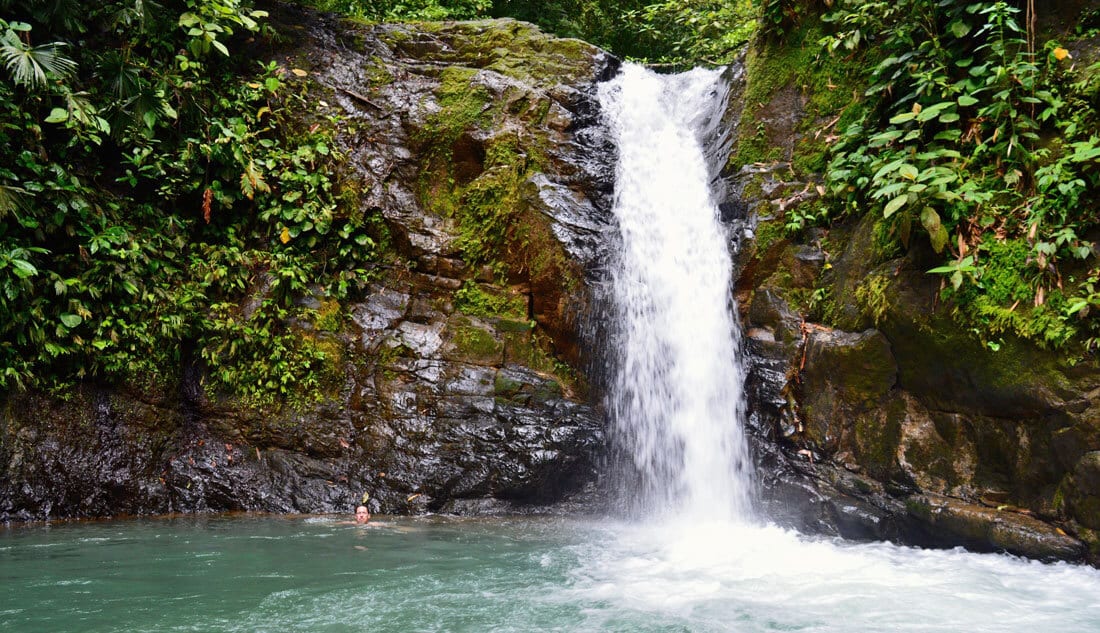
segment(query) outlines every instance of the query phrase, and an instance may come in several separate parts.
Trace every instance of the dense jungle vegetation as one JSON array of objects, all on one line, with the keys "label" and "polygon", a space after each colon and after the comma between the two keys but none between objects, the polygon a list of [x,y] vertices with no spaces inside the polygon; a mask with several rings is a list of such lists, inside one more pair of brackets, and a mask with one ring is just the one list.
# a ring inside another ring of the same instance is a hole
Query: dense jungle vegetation
[{"label": "dense jungle vegetation", "polygon": [[[315,113],[307,96],[308,72],[277,66],[266,52],[279,36],[268,28],[263,3],[244,0],[132,0],[89,3],[73,0],[0,0],[0,160],[0,389],[59,388],[81,379],[171,384],[186,367],[204,366],[209,388],[265,400],[314,391],[323,379],[322,365],[338,352],[320,333],[339,328],[338,301],[359,291],[386,250],[386,231],[378,218],[364,216],[355,202],[355,185],[341,181],[339,153],[331,143],[335,120]],[[369,21],[458,19],[509,16],[536,22],[546,30],[585,39],[625,56],[669,66],[730,62],[754,36],[756,47],[798,46],[817,68],[847,69],[834,110],[820,113],[834,131],[800,169],[823,174],[821,199],[788,211],[790,231],[869,213],[881,215],[884,241],[901,250],[925,243],[943,258],[944,295],[960,320],[994,346],[997,336],[1022,336],[1052,347],[1092,348],[1100,334],[1100,276],[1095,247],[1100,179],[1100,66],[1074,57],[1073,42],[1097,37],[1100,11],[1087,8],[1062,42],[1036,30],[1034,3],[957,1],[623,0],[300,0],[304,4]],[[291,330],[292,320],[311,322],[313,335]],[[322,297],[319,309],[299,300],[310,293]],[[314,126],[289,125],[313,117]]]}]

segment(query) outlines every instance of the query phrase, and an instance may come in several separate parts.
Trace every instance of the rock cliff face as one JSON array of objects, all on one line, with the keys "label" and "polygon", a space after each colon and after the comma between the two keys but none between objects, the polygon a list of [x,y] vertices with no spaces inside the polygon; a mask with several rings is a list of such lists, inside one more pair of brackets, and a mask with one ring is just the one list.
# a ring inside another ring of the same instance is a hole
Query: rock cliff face
[{"label": "rock cliff face", "polygon": [[612,185],[613,149],[602,137],[593,83],[614,70],[614,59],[580,41],[554,39],[515,21],[407,26],[364,26],[280,7],[272,15],[292,43],[279,53],[281,64],[309,72],[312,98],[340,121],[340,139],[363,210],[383,216],[394,256],[376,271],[371,290],[351,305],[337,305],[322,295],[301,297],[306,305],[351,316],[344,326],[325,331],[301,323],[341,358],[326,371],[331,387],[324,400],[263,411],[203,393],[200,366],[188,370],[180,393],[160,394],[90,386],[60,398],[31,394],[9,397],[0,418],[0,520],[202,511],[345,512],[369,492],[374,512],[525,512],[591,493],[603,441],[601,421],[585,398],[585,381],[569,364],[579,362],[578,325],[587,304],[586,273],[599,254],[599,234]]},{"label": "rock cliff face", "polygon": [[[752,422],[767,504],[773,517],[802,529],[859,538],[889,539],[909,543],[1004,551],[1042,559],[1098,560],[1098,479],[1094,476],[1100,448],[1100,375],[1095,357],[1073,362],[1024,341],[1004,340],[995,352],[950,320],[949,308],[938,304],[939,280],[923,272],[940,264],[929,250],[894,251],[882,244],[873,217],[812,232],[797,241],[783,231],[785,210],[818,196],[814,176],[795,177],[791,164],[797,145],[830,122],[806,120],[807,87],[774,86],[750,122],[759,133],[750,142],[767,145],[773,162],[756,162],[726,171],[729,188],[744,210],[749,237],[739,257],[738,299],[746,332]],[[738,103],[730,103],[731,127],[747,124]],[[738,91],[769,78],[736,74]]]}]

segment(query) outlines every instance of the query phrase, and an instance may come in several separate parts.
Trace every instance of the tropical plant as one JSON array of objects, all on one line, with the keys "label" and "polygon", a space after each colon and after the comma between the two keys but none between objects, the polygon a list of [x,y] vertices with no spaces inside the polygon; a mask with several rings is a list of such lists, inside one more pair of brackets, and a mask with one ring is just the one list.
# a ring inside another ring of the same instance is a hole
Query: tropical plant
[{"label": "tropical plant", "polygon": [[61,51],[68,45],[64,42],[55,42],[33,46],[22,38],[21,34],[29,40],[31,25],[21,22],[8,22],[0,18],[0,59],[15,85],[34,91],[46,88],[50,77],[63,81],[71,79],[76,70],[76,62],[63,55]]},{"label": "tropical plant", "polygon": [[[981,304],[990,242],[1019,239],[1031,247],[1020,275],[1029,282],[1037,320],[1058,311],[1041,307],[1054,296],[1060,303],[1064,281],[1060,261],[1090,258],[1093,246],[1081,238],[1099,219],[1087,210],[1100,196],[1100,140],[1096,138],[1095,91],[1091,81],[1069,70],[1066,50],[1053,41],[1036,51],[1033,36],[1022,24],[1020,10],[1005,2],[972,2],[960,0],[904,0],[900,2],[861,2],[841,1],[824,18],[835,30],[820,42],[829,53],[850,55],[866,50],[874,51],[864,115],[841,133],[831,152],[826,185],[833,210],[830,217],[867,209],[879,214],[903,244],[910,247],[916,234],[924,234],[933,250],[951,259],[930,272],[947,275],[951,282],[946,293],[959,301],[959,313],[979,326],[990,321],[970,309]],[[1073,336],[1072,324],[1052,325],[1058,334],[1041,334],[1020,325],[1015,332],[1057,346]]]},{"label": "tropical plant", "polygon": [[85,379],[172,382],[185,363],[203,362],[209,387],[263,400],[317,389],[325,360],[339,351],[326,342],[294,330],[290,320],[311,318],[295,299],[315,292],[341,298],[361,285],[381,231],[379,225],[343,199],[337,183],[331,135],[337,121],[318,113],[309,131],[295,131],[290,111],[309,112],[316,106],[304,97],[309,73],[234,53],[243,35],[260,36],[265,13],[240,0],[133,0],[98,3],[7,1],[0,8],[20,19],[0,23],[7,74],[0,82],[0,145],[16,149],[0,156],[0,388],[55,386]]}]

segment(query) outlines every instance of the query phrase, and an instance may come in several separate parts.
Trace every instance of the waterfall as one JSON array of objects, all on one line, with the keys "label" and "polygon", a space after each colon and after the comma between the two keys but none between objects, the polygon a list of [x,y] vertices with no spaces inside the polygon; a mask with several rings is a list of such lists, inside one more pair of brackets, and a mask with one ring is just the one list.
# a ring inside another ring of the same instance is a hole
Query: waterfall
[{"label": "waterfall", "polygon": [[718,72],[700,69],[665,77],[629,63],[615,79],[601,86],[600,101],[619,148],[614,213],[621,232],[621,245],[611,272],[612,333],[610,340],[611,366],[607,400],[613,444],[631,483],[624,496],[636,512],[715,520],[745,519],[751,515],[752,469],[742,430],[744,416],[743,373],[739,356],[740,335],[732,295],[728,231],[722,224],[710,187],[711,173],[702,139],[714,139],[718,116],[726,95]]}]

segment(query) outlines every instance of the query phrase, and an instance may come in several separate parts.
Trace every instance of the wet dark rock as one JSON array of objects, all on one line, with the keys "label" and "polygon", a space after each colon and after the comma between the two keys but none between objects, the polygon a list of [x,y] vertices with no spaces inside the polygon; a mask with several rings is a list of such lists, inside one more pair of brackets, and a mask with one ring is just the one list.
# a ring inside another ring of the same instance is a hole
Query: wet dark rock
[{"label": "wet dark rock", "polygon": [[974,549],[989,551],[1001,551],[1046,561],[1068,560],[1081,562],[1088,551],[1083,543],[1047,523],[1023,514],[970,504],[951,498],[932,495],[916,495],[906,500],[906,506],[910,515],[926,527],[931,538],[944,544],[953,545],[960,542]]}]

